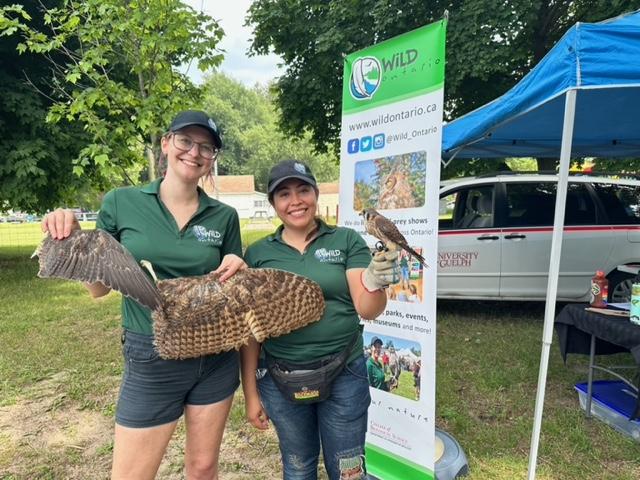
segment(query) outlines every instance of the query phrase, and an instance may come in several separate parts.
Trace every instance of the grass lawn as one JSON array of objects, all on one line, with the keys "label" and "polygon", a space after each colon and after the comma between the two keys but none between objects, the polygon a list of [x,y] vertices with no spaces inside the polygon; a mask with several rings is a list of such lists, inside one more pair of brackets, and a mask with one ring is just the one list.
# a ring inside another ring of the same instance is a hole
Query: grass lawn
[{"label": "grass lawn", "polygon": [[[119,296],[114,293],[99,301],[90,300],[78,283],[36,279],[37,261],[28,259],[40,237],[36,226],[30,245],[19,246],[3,239],[8,230],[0,230],[0,479],[103,479],[108,477],[112,445],[113,418],[121,368],[119,341]],[[436,413],[437,425],[456,437],[470,460],[471,480],[489,479],[510,480],[526,477],[542,332],[543,304],[527,303],[445,302],[438,305]],[[640,479],[640,446],[597,420],[587,420],[580,411],[573,383],[586,379],[587,357],[571,356],[565,367],[554,343],[551,353],[545,410],[539,456],[538,479],[579,480],[587,478],[610,480]],[[274,432],[258,432],[244,422],[242,397],[238,391],[227,429],[221,456],[221,479],[275,479],[280,477],[279,456]],[[157,478],[182,479],[183,430],[180,425]],[[617,355],[606,360],[631,362],[629,355]],[[16,225],[24,236],[33,225]],[[250,230],[251,239],[269,232]]]},{"label": "grass lawn", "polygon": [[[33,250],[42,239],[44,235],[41,230],[40,223],[24,223],[22,224],[0,224],[0,248],[19,249],[26,246],[33,246]],[[267,235],[273,231],[279,223],[276,219],[270,223],[264,222],[251,224],[247,219],[241,219],[243,249],[249,244]],[[82,229],[91,229],[95,228],[95,222],[80,222]]]},{"label": "grass lawn", "polygon": [[416,400],[416,392],[415,390],[413,373],[408,371],[403,370],[400,374],[396,388],[392,390],[392,393],[412,400]]}]

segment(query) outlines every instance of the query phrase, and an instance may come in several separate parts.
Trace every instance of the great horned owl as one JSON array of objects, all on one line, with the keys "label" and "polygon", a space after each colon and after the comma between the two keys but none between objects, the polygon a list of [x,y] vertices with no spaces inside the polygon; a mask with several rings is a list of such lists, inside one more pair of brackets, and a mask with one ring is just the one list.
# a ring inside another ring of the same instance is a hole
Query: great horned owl
[{"label": "great horned owl", "polygon": [[163,280],[154,283],[125,248],[109,234],[100,230],[87,231],[75,231],[65,240],[55,240],[47,236],[33,255],[39,257],[39,277],[48,278],[55,277],[92,283],[99,282],[135,300],[151,310],[154,323],[154,337],[158,353],[165,358],[186,358],[236,349],[247,343],[252,335],[259,342],[271,337],[279,336],[319,320],[324,312],[324,300],[322,291],[316,283],[302,276],[276,269],[245,269],[239,271],[223,283],[218,281],[219,274],[211,273],[206,275]]},{"label": "great horned owl", "polygon": [[379,197],[378,206],[381,209],[388,209],[411,208],[416,207],[416,202],[410,185],[405,174],[401,172],[391,172],[385,179],[381,187],[381,192]]}]

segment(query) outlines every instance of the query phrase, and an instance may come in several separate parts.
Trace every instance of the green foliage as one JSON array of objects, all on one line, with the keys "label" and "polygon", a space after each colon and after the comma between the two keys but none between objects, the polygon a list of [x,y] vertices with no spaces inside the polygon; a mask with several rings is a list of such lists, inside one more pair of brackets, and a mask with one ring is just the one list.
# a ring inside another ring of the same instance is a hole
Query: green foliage
[{"label": "green foliage", "polygon": [[593,173],[609,173],[614,172],[624,174],[638,175],[640,172],[640,159],[636,158],[598,158],[594,160]]},{"label": "green foliage", "polygon": [[176,111],[198,105],[200,92],[185,75],[178,72],[177,67],[195,60],[202,69],[218,65],[223,57],[216,47],[223,33],[216,21],[177,0],[61,0],[57,6],[45,5],[37,13],[44,21],[44,26],[32,23],[21,6],[5,7],[1,12],[0,34],[20,33],[22,41],[17,47],[18,51],[39,54],[50,63],[51,75],[48,79],[46,93],[51,102],[47,116],[49,123],[78,122],[87,133],[89,140],[72,160],[72,172],[78,176],[89,175],[98,183],[109,186],[136,175],[145,162],[149,162],[149,176],[154,177],[154,157],[162,131]]},{"label": "green foliage", "polygon": [[448,10],[450,14],[447,37],[446,95],[445,110],[447,119],[453,119],[501,95],[523,77],[544,55],[570,26],[577,21],[597,21],[638,8],[638,0],[563,0],[552,2],[520,0],[476,0],[463,2],[406,0],[258,0],[251,7],[246,21],[254,27],[253,53],[260,54],[274,52],[283,58],[286,70],[274,87],[278,105],[282,111],[281,124],[285,131],[295,135],[310,130],[317,149],[324,150],[331,144],[337,151],[341,120],[342,54],[352,52],[437,20]]},{"label": "green foliage", "polygon": [[223,134],[224,151],[219,163],[219,174],[254,174],[257,190],[266,191],[268,172],[272,165],[282,160],[294,158],[307,163],[319,181],[332,181],[338,178],[338,164],[334,155],[314,153],[308,134],[298,138],[291,138],[278,129],[278,112],[268,91],[261,87],[248,88],[221,73],[216,73],[209,76],[203,86],[204,93],[203,106],[214,117]]},{"label": "green foliage", "polygon": [[[460,177],[472,177],[495,172],[513,170],[519,170],[517,165],[511,165],[512,159],[507,160],[500,158],[487,158],[483,159],[455,159],[445,168],[441,169],[441,178],[442,180]],[[538,169],[534,159],[532,168],[528,168],[529,171],[535,171]]]},{"label": "green foliage", "polygon": [[[45,118],[51,101],[36,90],[48,89],[43,79],[48,75],[48,64],[44,57],[26,52],[21,54],[17,49],[20,39],[18,35],[10,35],[18,31],[20,22],[29,20],[43,27],[44,21],[33,6],[10,8],[17,16],[13,19],[0,12],[0,31],[5,36],[0,36],[0,139],[0,210],[14,209],[28,212],[41,211],[68,200],[74,191],[85,189],[88,182],[86,178],[72,176],[69,160],[78,154],[83,141],[87,141],[87,136],[79,126],[65,121],[57,125],[47,124]],[[45,4],[54,5],[60,0],[47,0]]]}]

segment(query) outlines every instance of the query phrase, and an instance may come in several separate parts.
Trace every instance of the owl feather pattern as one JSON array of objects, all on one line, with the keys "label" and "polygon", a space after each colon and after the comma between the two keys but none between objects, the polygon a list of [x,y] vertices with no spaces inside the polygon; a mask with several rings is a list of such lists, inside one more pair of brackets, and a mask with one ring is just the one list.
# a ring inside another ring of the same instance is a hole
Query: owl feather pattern
[{"label": "owl feather pattern", "polygon": [[149,308],[152,312],[156,348],[163,358],[188,358],[236,349],[247,343],[252,336],[259,342],[285,334],[319,320],[324,312],[324,300],[322,291],[316,283],[302,276],[276,269],[242,269],[223,283],[218,281],[219,274],[211,273],[207,275],[161,280],[156,285],[124,247],[106,232],[95,230],[91,231],[75,231],[66,240],[57,240],[47,237],[33,255],[39,256],[39,277],[48,278],[54,277],[93,283],[98,281]]}]

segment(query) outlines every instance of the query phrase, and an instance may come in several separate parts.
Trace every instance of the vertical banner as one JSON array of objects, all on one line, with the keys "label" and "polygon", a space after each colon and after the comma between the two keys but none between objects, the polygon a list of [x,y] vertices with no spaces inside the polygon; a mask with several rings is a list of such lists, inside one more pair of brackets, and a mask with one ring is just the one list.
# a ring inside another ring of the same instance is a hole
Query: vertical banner
[{"label": "vertical banner", "polygon": [[362,209],[372,208],[393,221],[413,249],[426,259],[425,267],[413,256],[403,250],[400,260],[400,281],[387,289],[388,301],[386,311],[376,320],[364,323],[364,337],[372,400],[369,412],[366,452],[367,469],[371,475],[383,480],[434,479],[435,407],[435,334],[438,210],[445,54],[446,20],[442,20],[349,55],[345,58],[341,144],[340,195],[340,224],[356,229],[373,248],[378,240],[365,233]]}]

